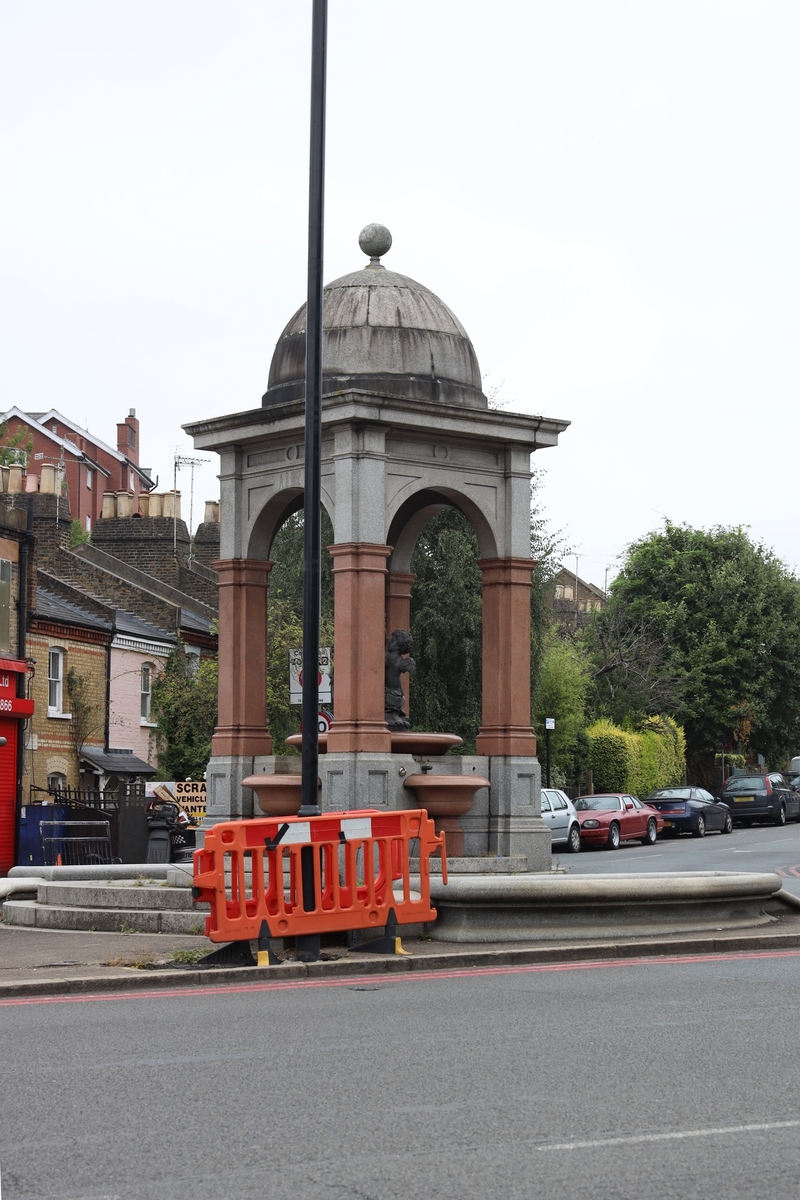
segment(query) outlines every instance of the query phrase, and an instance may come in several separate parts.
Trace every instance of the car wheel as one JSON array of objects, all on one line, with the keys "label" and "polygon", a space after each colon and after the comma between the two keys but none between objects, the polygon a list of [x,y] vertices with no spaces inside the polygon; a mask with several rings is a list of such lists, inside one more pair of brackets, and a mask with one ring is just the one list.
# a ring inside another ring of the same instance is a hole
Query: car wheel
[{"label": "car wheel", "polygon": [[620,845],[620,830],[619,826],[616,822],[612,822],[609,829],[607,844],[608,848],[616,851]]},{"label": "car wheel", "polygon": [[777,826],[785,826],[786,822],[786,810],[785,806],[782,802],[774,818],[774,824]]},{"label": "car wheel", "polygon": [[574,824],[570,829],[567,841],[567,851],[571,853],[578,853],[581,849],[581,837],[579,825]]},{"label": "car wheel", "polygon": [[699,838],[704,837],[706,831],[705,820],[702,814],[698,814],[696,827],[693,831],[693,836]]},{"label": "car wheel", "polygon": [[733,831],[733,820],[729,811],[725,817],[724,824],[722,830],[722,834],[731,834]]},{"label": "car wheel", "polygon": [[645,837],[641,839],[644,846],[649,846],[655,844],[657,837],[657,825],[655,819],[650,819],[647,824],[647,828]]}]

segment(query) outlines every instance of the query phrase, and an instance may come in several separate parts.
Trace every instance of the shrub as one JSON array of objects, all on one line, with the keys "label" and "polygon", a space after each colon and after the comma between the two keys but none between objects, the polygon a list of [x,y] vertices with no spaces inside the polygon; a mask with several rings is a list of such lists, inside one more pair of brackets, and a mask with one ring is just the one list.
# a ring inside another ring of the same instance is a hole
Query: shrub
[{"label": "shrub", "polygon": [[605,720],[599,721],[587,730],[591,746],[591,763],[595,792],[628,792],[642,796],[660,787],[678,783],[682,780],[685,770],[685,740],[683,731],[670,717],[654,716],[645,719],[639,731],[624,730]]}]

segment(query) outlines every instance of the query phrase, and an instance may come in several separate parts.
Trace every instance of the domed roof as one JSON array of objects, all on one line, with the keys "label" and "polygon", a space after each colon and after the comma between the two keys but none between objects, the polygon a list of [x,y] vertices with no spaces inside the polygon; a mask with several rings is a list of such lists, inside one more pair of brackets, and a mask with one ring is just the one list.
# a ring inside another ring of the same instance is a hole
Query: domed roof
[{"label": "domed roof", "polygon": [[[367,226],[359,239],[363,250],[374,255],[367,267],[337,279],[324,288],[323,313],[323,393],[353,389],[366,390],[408,399],[431,400],[474,408],[487,408],[477,357],[465,329],[451,311],[434,293],[411,278],[385,269],[375,254],[387,252],[392,236],[381,226]],[[305,389],[306,310],[304,304],[288,323],[276,345],[263,404],[270,405],[304,397]]]}]

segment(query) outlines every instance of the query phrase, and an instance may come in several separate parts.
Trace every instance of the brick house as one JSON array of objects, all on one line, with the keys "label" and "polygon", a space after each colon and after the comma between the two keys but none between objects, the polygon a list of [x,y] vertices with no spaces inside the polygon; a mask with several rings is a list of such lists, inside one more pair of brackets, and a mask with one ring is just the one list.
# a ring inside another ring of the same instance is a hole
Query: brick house
[{"label": "brick house", "polygon": [[149,469],[139,467],[139,423],[134,410],[117,426],[117,446],[116,450],[54,409],[40,413],[25,413],[13,406],[0,417],[7,425],[9,439],[21,431],[34,443],[31,452],[22,454],[26,475],[33,481],[44,481],[46,470],[53,469],[72,516],[79,520],[88,533],[102,516],[104,492],[131,496],[132,511],[138,511],[140,496],[149,493],[154,485]]},{"label": "brick house", "polygon": [[604,609],[607,601],[606,594],[599,587],[580,578],[566,567],[562,567],[555,576],[553,582],[552,607],[555,621],[562,630],[571,631],[582,628],[591,620],[591,615]]}]

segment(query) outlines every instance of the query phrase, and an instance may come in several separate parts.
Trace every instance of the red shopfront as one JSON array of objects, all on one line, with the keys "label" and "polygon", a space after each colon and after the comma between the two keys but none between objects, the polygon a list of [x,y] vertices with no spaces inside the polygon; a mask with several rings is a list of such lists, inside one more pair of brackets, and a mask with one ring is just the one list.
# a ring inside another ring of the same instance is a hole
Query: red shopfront
[{"label": "red shopfront", "polygon": [[19,723],[32,715],[34,710],[34,702],[18,696],[18,681],[29,669],[25,662],[15,659],[0,659],[0,738],[5,739],[5,745],[0,744],[0,877],[6,875],[15,862],[15,850],[17,819],[17,803]]}]

